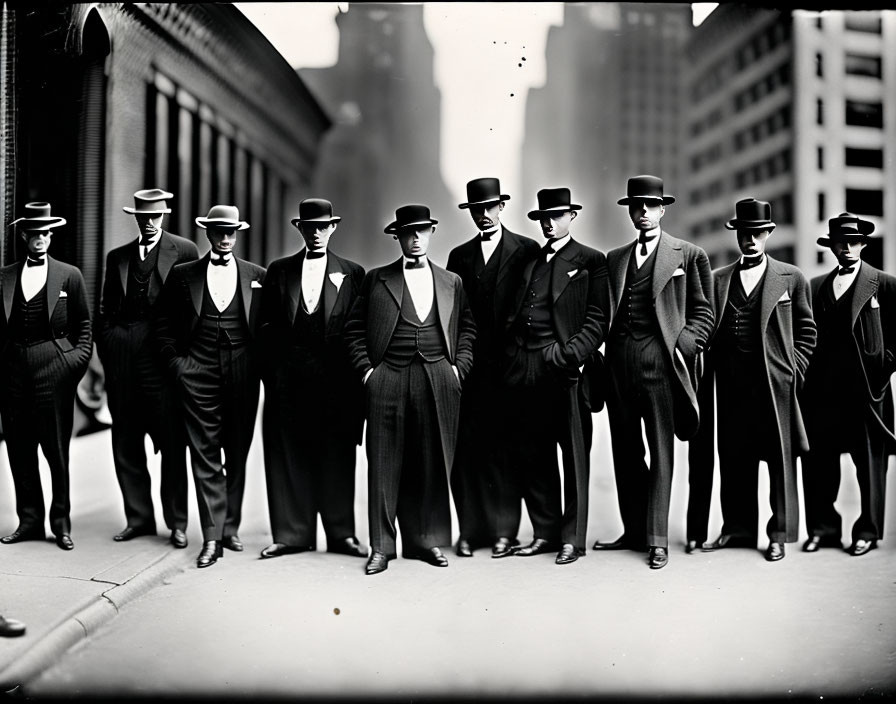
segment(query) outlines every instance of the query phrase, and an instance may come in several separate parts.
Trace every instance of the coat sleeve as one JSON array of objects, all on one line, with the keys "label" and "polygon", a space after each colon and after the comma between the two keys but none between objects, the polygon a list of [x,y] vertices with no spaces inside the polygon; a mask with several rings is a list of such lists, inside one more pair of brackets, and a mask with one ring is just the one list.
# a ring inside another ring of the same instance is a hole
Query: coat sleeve
[{"label": "coat sleeve", "polygon": [[120,289],[115,280],[117,276],[117,268],[112,260],[112,251],[106,257],[104,280],[100,300],[99,311],[95,325],[96,335],[98,342],[111,325],[110,317],[117,313],[121,305],[120,295],[117,294]]},{"label": "coat sleeve", "polygon": [[585,363],[602,344],[608,331],[609,299],[609,282],[605,256],[599,252],[589,267],[589,284],[585,319],[581,328],[564,344],[553,346],[552,362],[561,368],[574,369]]},{"label": "coat sleeve", "polygon": [[812,311],[809,294],[809,285],[802,273],[797,272],[795,276],[796,283],[791,297],[792,302],[793,324],[794,358],[796,368],[798,387],[802,386],[813,350],[816,344],[817,330]]},{"label": "coat sleeve", "polygon": [[691,359],[706,347],[714,326],[714,315],[711,301],[713,300],[712,274],[708,258],[705,252],[698,247],[696,253],[688,258],[687,267],[687,293],[685,323],[677,342],[677,347],[686,358]]},{"label": "coat sleeve", "polygon": [[76,290],[75,297],[77,303],[75,311],[69,311],[70,330],[77,330],[77,341],[74,345],[74,349],[77,350],[77,365],[81,370],[82,376],[86,369],[92,354],[92,323],[86,293],[86,287],[81,272],[76,269],[70,274],[69,290]]},{"label": "coat sleeve", "polygon": [[462,381],[466,378],[473,366],[473,345],[476,335],[476,328],[474,318],[465,293],[462,282],[459,277],[454,280],[455,292],[455,303],[458,313],[458,335],[455,358],[455,366],[457,367],[459,379]]},{"label": "coat sleeve", "polygon": [[350,362],[354,369],[362,378],[372,366],[370,362],[367,350],[367,323],[370,292],[376,276],[369,271],[365,276],[361,285],[361,289],[349,313],[344,330],[344,337],[348,351]]},{"label": "coat sleeve", "polygon": [[883,332],[885,373],[887,377],[896,372],[896,279],[892,276],[882,273],[880,280],[878,300],[881,312],[881,323]]},{"label": "coat sleeve", "polygon": [[163,287],[159,303],[155,309],[155,314],[153,318],[154,338],[158,347],[159,355],[163,362],[170,367],[179,353],[179,341],[178,336],[179,326],[178,314],[179,306],[183,305],[183,290],[186,284],[182,274],[176,265],[169,275]]}]

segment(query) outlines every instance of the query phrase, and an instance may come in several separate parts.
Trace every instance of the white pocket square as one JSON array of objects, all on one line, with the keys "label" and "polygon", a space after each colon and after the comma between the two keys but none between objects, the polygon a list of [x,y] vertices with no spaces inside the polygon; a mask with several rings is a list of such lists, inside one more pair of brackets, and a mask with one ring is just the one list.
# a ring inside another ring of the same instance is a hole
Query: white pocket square
[{"label": "white pocket square", "polygon": [[568,277],[571,278],[577,274],[579,270],[577,269],[575,269],[568,272],[567,273]]},{"label": "white pocket square", "polygon": [[681,276],[685,276],[685,271],[681,268],[677,268],[673,273],[673,277]]},{"label": "white pocket square", "polygon": [[872,296],[870,300],[870,306],[872,309],[876,309],[880,307],[880,305],[878,301],[876,296]]},{"label": "white pocket square", "polygon": [[335,287],[338,293],[341,286],[346,275],[345,273],[337,272],[333,272],[328,275],[328,277]]},{"label": "white pocket square", "polygon": [[789,292],[785,291],[780,297],[777,302],[779,303],[784,302],[792,300],[791,299],[789,295]]},{"label": "white pocket square", "polygon": [[67,294],[68,295],[66,291],[60,291],[59,296],[59,298],[67,298]]},{"label": "white pocket square", "polygon": [[257,281],[254,281],[254,280],[250,282],[250,288],[255,289],[260,289],[262,288],[262,284]]}]

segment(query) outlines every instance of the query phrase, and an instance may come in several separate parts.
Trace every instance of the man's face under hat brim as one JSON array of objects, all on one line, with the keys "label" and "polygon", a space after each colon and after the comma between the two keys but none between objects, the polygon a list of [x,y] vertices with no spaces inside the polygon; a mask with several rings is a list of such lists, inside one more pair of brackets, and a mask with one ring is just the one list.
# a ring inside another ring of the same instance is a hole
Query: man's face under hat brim
[{"label": "man's face under hat brim", "polygon": [[467,209],[473,207],[479,207],[490,206],[505,201],[510,200],[510,196],[502,193],[501,195],[487,200],[462,203],[457,206],[461,209]]},{"label": "man's face under hat brim", "polygon": [[632,201],[641,200],[665,206],[675,202],[675,196],[665,196],[660,197],[653,195],[648,196],[627,196],[617,201],[617,205],[629,205]]},{"label": "man's face under hat brim", "polygon": [[195,221],[196,225],[204,229],[211,227],[216,227],[224,229],[232,228],[238,231],[244,230],[250,227],[248,223],[244,221],[236,221],[228,219],[219,219],[215,218],[211,219],[203,218],[196,218]]}]

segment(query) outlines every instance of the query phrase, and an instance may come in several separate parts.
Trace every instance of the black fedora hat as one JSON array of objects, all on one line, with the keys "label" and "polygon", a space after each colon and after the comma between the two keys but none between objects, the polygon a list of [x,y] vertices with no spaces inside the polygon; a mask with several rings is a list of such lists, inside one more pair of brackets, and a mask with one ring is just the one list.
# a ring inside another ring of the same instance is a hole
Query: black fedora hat
[{"label": "black fedora hat", "polygon": [[248,223],[240,220],[239,211],[236,206],[219,204],[211,207],[206,217],[199,217],[195,218],[195,223],[200,227],[206,229],[210,226],[215,227],[233,228],[237,230],[244,230],[250,227]]},{"label": "black fedora hat", "polygon": [[567,211],[580,210],[582,206],[571,202],[570,188],[556,188],[542,189],[537,192],[538,209],[528,212],[528,218],[532,220],[537,220]]},{"label": "black fedora hat", "polygon": [[407,227],[425,225],[435,225],[439,221],[431,218],[429,206],[418,204],[410,204],[399,207],[395,212],[395,220],[384,228],[384,232],[388,234],[395,234],[400,230]]},{"label": "black fedora hat", "polygon": [[843,242],[853,240],[867,241],[868,237],[875,229],[874,224],[855,215],[845,212],[828,220],[828,235],[818,238],[817,243],[822,246],[828,246],[838,241]]},{"label": "black fedora hat", "polygon": [[627,196],[617,201],[618,205],[628,205],[633,199],[646,200],[655,200],[660,201],[664,206],[672,203],[676,200],[673,196],[664,194],[664,188],[662,179],[658,177],[650,175],[639,175],[628,179],[627,186]]},{"label": "black fedora hat", "polygon": [[51,215],[51,206],[49,202],[29,202],[24,207],[24,216],[12,221],[9,226],[11,226],[21,223],[19,228],[29,230],[47,230],[67,224],[66,220],[61,217]]},{"label": "black fedora hat", "polygon": [[292,224],[297,227],[302,223],[337,223],[341,221],[341,216],[333,216],[333,212],[332,203],[328,200],[317,198],[308,198],[301,201],[299,205],[299,215],[291,220]]},{"label": "black fedora hat", "polygon": [[727,222],[725,226],[729,230],[752,229],[772,230],[777,226],[771,220],[771,207],[770,203],[752,198],[748,198],[738,201],[735,205],[736,216]]},{"label": "black fedora hat", "polygon": [[458,208],[465,209],[474,206],[482,205],[509,200],[510,196],[506,194],[502,194],[499,179],[495,178],[487,177],[472,180],[468,182],[466,187],[467,197],[467,202],[459,204]]},{"label": "black fedora hat", "polygon": [[153,216],[166,214],[172,211],[167,205],[167,200],[173,198],[173,194],[157,188],[140,190],[134,193],[134,200],[135,204],[133,208],[126,206],[122,208],[124,212],[137,215],[149,215]]}]

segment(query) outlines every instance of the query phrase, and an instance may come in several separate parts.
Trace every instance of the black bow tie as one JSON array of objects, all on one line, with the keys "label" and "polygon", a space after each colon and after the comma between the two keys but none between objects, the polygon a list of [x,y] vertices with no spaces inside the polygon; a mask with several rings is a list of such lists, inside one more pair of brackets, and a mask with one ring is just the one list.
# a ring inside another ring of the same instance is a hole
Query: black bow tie
[{"label": "black bow tie", "polygon": [[155,235],[151,236],[147,236],[143,235],[140,240],[138,245],[146,247],[153,244],[157,236]]},{"label": "black bow tie", "polygon": [[215,266],[224,266],[228,265],[231,260],[230,256],[225,257],[223,256],[211,256],[210,263]]},{"label": "black bow tie", "polygon": [[30,267],[41,266],[45,263],[45,257],[33,258],[29,256],[26,259],[26,266]]},{"label": "black bow tie", "polygon": [[404,269],[421,269],[426,267],[422,259],[417,259],[415,260],[405,261]]},{"label": "black bow tie", "polygon": [[842,276],[850,274],[855,271],[855,266],[851,266],[847,267],[841,267],[838,272],[838,276]]},{"label": "black bow tie", "polygon": [[480,232],[480,241],[490,241],[493,236],[497,233],[497,230],[492,230],[490,231],[484,231]]},{"label": "black bow tie", "polygon": [[658,235],[646,236],[642,230],[639,234],[638,242],[641,244],[640,255],[645,257],[647,254],[647,243],[655,239]]},{"label": "black bow tie", "polygon": [[306,250],[306,259],[310,260],[322,258],[326,255],[324,250],[316,251]]},{"label": "black bow tie", "polygon": [[738,271],[749,269],[757,266],[761,264],[764,258],[762,255],[755,257],[745,257],[739,262],[738,267]]}]

